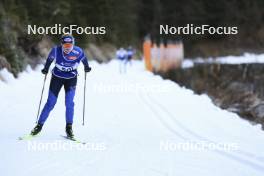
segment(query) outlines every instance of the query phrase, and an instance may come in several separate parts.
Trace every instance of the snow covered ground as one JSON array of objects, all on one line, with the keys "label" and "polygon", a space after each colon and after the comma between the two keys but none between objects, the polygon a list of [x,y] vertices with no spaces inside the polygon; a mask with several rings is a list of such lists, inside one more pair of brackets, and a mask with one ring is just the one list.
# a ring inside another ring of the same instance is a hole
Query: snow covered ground
[{"label": "snow covered ground", "polygon": [[[74,131],[76,136],[87,143],[86,145],[73,143],[64,139],[59,135],[64,135],[65,122],[64,91],[60,92],[59,99],[44,127],[41,135],[30,141],[18,141],[18,137],[29,132],[34,125],[43,80],[43,76],[40,72],[40,67],[34,71],[29,68],[15,79],[7,72],[3,70],[0,73],[6,79],[6,83],[0,81],[0,121],[0,135],[1,139],[0,150],[1,161],[0,166],[1,176],[12,176],[17,175],[22,176],[35,175],[40,176],[55,175],[132,176],[173,176],[177,175],[186,176],[262,176],[264,172],[264,133],[259,126],[253,126],[236,115],[216,107],[206,95],[195,95],[192,91],[179,86],[175,83],[145,71],[142,62],[135,61],[126,74],[119,75],[117,60],[109,63],[100,65],[95,62],[91,62],[93,70],[87,77],[86,112],[85,126],[82,126],[83,79],[85,78],[81,69],[80,73],[75,101],[75,116]],[[45,88],[44,101],[47,97],[48,81]]]},{"label": "snow covered ground", "polygon": [[209,58],[205,59],[203,58],[191,59],[187,59],[183,60],[183,62],[182,67],[185,68],[193,67],[195,63],[212,63],[229,64],[242,64],[259,63],[264,63],[264,54],[258,54],[245,53],[244,55],[240,56],[227,56],[215,58]]}]

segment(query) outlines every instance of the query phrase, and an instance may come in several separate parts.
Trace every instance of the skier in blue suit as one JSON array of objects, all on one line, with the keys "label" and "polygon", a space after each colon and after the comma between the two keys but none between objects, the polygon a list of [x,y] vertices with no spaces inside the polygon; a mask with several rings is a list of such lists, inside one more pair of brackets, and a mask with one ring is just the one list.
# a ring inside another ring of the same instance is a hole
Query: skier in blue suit
[{"label": "skier in blue suit", "polygon": [[127,51],[127,62],[126,63],[130,62],[129,63],[131,67],[132,63],[131,61],[133,57],[134,53],[134,51],[132,47],[130,45],[126,51]]},{"label": "skier in blue suit", "polygon": [[35,127],[31,132],[31,135],[37,135],[41,130],[50,113],[56,104],[58,95],[63,85],[64,86],[65,94],[66,118],[66,131],[67,137],[72,138],[74,137],[72,129],[73,120],[74,112],[74,99],[77,81],[77,68],[80,62],[82,62],[84,66],[84,70],[86,73],[92,71],[88,63],[87,58],[81,48],[75,45],[74,39],[72,35],[66,34],[61,37],[61,45],[53,47],[47,58],[44,68],[41,70],[43,74],[47,74],[49,70],[51,64],[55,59],[55,66],[52,70],[52,76],[50,84],[48,98],[46,103],[41,113],[39,118],[38,123]]},{"label": "skier in blue suit", "polygon": [[119,61],[119,69],[120,73],[125,73],[126,71],[127,54],[126,50],[124,48],[120,48],[120,49],[116,51],[116,56]]}]

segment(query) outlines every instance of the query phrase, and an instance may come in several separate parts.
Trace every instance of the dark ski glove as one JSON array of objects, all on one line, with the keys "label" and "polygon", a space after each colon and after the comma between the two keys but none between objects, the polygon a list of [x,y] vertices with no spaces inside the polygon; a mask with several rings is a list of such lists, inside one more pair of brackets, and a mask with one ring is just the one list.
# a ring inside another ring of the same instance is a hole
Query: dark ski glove
[{"label": "dark ski glove", "polygon": [[86,73],[91,71],[91,67],[87,66],[89,67],[85,67],[84,71],[86,72]]},{"label": "dark ski glove", "polygon": [[44,68],[41,70],[42,74],[45,74],[45,76],[48,72],[48,70]]}]

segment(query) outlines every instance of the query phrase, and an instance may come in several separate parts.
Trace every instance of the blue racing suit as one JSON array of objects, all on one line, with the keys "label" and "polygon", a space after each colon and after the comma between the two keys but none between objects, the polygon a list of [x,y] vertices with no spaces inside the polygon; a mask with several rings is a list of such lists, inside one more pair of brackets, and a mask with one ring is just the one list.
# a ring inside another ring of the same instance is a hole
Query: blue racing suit
[{"label": "blue racing suit", "polygon": [[130,61],[132,59],[134,52],[132,49],[127,49],[127,60]]},{"label": "blue racing suit", "polygon": [[73,124],[74,108],[74,99],[77,82],[77,68],[81,60],[84,65],[85,69],[89,67],[88,61],[82,49],[76,46],[74,46],[72,51],[67,54],[63,52],[62,48],[59,44],[58,46],[53,47],[47,58],[44,69],[48,70],[51,64],[55,59],[55,66],[52,70],[52,76],[49,89],[49,93],[47,101],[41,113],[39,118],[38,123],[43,125],[57,102],[57,98],[61,88],[64,86],[65,92],[66,117],[66,124]]}]

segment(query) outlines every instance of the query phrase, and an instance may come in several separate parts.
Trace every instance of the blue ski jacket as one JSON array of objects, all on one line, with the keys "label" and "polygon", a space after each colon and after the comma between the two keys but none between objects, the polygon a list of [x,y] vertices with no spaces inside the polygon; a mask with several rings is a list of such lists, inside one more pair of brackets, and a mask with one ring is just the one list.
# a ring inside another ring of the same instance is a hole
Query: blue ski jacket
[{"label": "blue ski jacket", "polygon": [[49,68],[52,62],[55,60],[55,66],[52,70],[52,74],[57,77],[61,78],[68,79],[76,77],[78,73],[77,70],[78,67],[80,62],[82,61],[83,64],[85,69],[89,67],[88,60],[83,51],[80,47],[76,46],[74,46],[72,51],[69,53],[68,54],[64,53],[61,45],[59,45],[54,47],[53,47],[47,58],[44,69],[49,70]]}]

